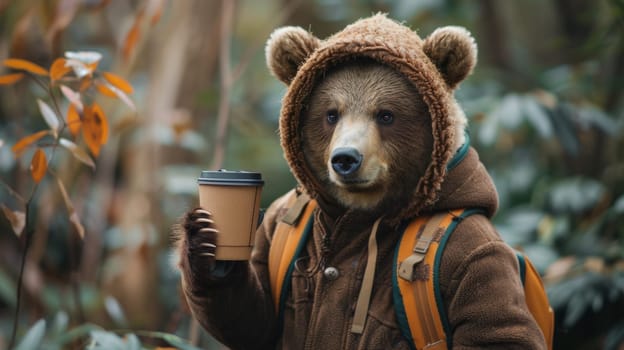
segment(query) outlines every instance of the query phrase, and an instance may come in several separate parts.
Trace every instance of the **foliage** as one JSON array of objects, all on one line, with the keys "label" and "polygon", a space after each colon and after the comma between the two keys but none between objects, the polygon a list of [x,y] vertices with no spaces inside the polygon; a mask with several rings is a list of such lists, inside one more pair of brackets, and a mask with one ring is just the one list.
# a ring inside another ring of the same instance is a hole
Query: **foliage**
[{"label": "foliage", "polygon": [[[606,103],[608,96],[622,89],[608,78],[601,84],[602,72],[596,69],[598,65],[607,65],[611,56],[587,56],[585,61],[553,67],[534,77],[540,83],[525,92],[518,92],[503,86],[493,86],[490,81],[475,82],[459,93],[473,115],[472,131],[482,158],[493,177],[500,195],[501,205],[496,224],[503,237],[510,243],[526,251],[544,275],[551,304],[556,313],[557,333],[555,339],[557,348],[618,348],[624,341],[621,332],[624,302],[624,210],[624,184],[623,180],[624,158],[621,150],[624,143],[624,117],[621,103]],[[609,36],[623,36],[622,27],[607,23],[608,33],[601,39],[607,41]],[[605,53],[616,54],[624,52],[622,41]],[[610,19],[615,23],[622,23],[622,12]]]},{"label": "foliage", "polygon": [[[32,203],[43,178],[48,173],[54,177],[67,211],[69,221],[80,238],[84,237],[85,230],[74,208],[63,181],[51,166],[56,151],[59,146],[67,150],[79,161],[95,169],[95,162],[85,149],[64,136],[66,134],[75,139],[82,130],[82,140],[94,157],[98,156],[101,148],[108,140],[109,122],[101,107],[90,96],[95,91],[100,91],[118,98],[133,108],[135,107],[126,94],[132,92],[132,86],[122,78],[108,72],[99,73],[95,71],[102,56],[96,52],[65,52],[65,58],[57,58],[48,70],[30,61],[13,58],[4,60],[4,66],[23,72],[0,76],[0,81],[4,85],[15,84],[27,75],[46,91],[53,107],[41,99],[37,99],[38,108],[48,128],[20,138],[11,149],[16,157],[21,157],[30,147],[35,146],[29,169],[34,185],[30,194],[24,201],[17,191],[6,185],[9,192],[22,202],[24,209],[12,211],[2,204],[2,209],[17,236],[25,236],[25,246],[23,251],[19,276],[17,281],[16,310],[10,345],[14,344],[20,312],[23,275],[27,255],[30,245],[32,232],[30,216]],[[18,348],[28,349],[37,347],[45,329],[45,322],[39,321],[29,332]],[[59,95],[63,95],[67,100],[67,113],[62,113]],[[70,85],[78,87],[78,91],[73,90]],[[72,71],[74,76],[67,76]]]},{"label": "foliage", "polygon": [[[54,317],[49,328],[45,319],[40,319],[27,331],[14,350],[22,350],[40,349],[45,350],[61,350],[76,342],[84,349],[93,350],[138,350],[145,349],[147,344],[155,339],[163,341],[180,350],[199,350],[185,341],[174,335],[160,332],[148,332],[106,331],[95,325],[86,323],[68,330],[68,316],[63,312],[58,312]],[[173,348],[157,347],[156,349],[175,349]]]}]

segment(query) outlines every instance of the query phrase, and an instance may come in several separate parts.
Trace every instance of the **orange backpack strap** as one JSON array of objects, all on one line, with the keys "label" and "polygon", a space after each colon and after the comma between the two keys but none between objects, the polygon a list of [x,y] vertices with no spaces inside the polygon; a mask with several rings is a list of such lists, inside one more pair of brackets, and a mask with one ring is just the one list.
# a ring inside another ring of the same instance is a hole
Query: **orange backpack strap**
[{"label": "orange backpack strap", "polygon": [[312,200],[306,193],[296,194],[293,192],[292,198],[289,199],[289,208],[286,213],[277,224],[275,232],[273,236],[269,253],[269,271],[270,285],[276,311],[281,324],[282,314],[282,305],[287,295],[287,292],[290,287],[290,278],[296,257],[301,251],[307,240],[307,236],[311,230],[313,219],[312,214],[316,206],[316,201]]},{"label": "orange backpack strap", "polygon": [[[450,212],[442,212],[429,217],[419,217],[409,223],[397,247],[395,263],[395,273],[393,273],[393,290],[396,314],[402,331],[414,349],[447,349],[446,329],[440,314],[439,309],[444,307],[436,295],[435,285],[437,281],[434,267],[440,239],[456,218],[461,218],[464,211],[463,209]],[[425,266],[417,271],[416,267],[421,264]]]},{"label": "orange backpack strap", "polygon": [[[427,217],[419,217],[409,223],[397,247],[393,275],[393,296],[397,318],[402,332],[413,349],[445,349],[453,347],[450,325],[442,299],[439,280],[441,261],[445,245],[458,223],[469,215],[483,213],[480,209],[462,209]],[[520,278],[523,284],[527,305],[544,335],[548,349],[552,349],[554,326],[554,315],[539,274],[527,257],[520,253],[516,253],[520,269]],[[414,269],[420,264],[424,264],[428,268]]]},{"label": "orange backpack strap", "polygon": [[529,310],[535,319],[541,329],[547,344],[548,349],[552,349],[553,345],[554,329],[554,313],[549,303],[547,295],[540,276],[538,272],[528,258],[520,252],[516,252],[520,269],[520,275],[524,286],[525,296]]}]

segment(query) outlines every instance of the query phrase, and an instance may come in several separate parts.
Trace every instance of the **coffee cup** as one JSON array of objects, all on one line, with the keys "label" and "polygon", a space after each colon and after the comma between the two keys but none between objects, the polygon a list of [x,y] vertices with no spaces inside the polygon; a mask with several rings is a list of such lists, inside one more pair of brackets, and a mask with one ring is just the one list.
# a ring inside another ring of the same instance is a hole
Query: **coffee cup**
[{"label": "coffee cup", "polygon": [[264,182],[260,173],[243,171],[230,171],[223,169],[215,171],[202,171],[198,180],[200,206],[212,213],[212,218],[218,231],[217,240],[216,260],[249,260],[255,237],[255,233],[258,223],[261,193]]}]

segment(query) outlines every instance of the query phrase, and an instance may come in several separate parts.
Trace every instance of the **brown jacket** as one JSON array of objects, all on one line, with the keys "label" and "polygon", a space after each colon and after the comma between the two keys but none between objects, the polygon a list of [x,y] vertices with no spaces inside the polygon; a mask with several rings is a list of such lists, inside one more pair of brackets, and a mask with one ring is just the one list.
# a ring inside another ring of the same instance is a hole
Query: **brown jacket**
[{"label": "brown jacket", "polygon": [[[322,210],[316,210],[312,236],[292,277],[291,291],[286,302],[283,327],[278,329],[269,283],[267,264],[271,237],[277,221],[284,212],[285,201],[283,197],[270,205],[258,233],[251,263],[238,263],[228,275],[208,288],[199,288],[189,285],[190,277],[184,277],[186,295],[194,315],[205,328],[220,341],[234,349],[410,349],[398,326],[392,299],[391,274],[394,250],[401,232],[382,223],[378,233],[378,260],[372,298],[364,331],[361,335],[351,333],[350,328],[367,256],[366,246],[373,218],[353,214],[333,217]],[[507,349],[545,349],[543,335],[526,307],[514,252],[504,243],[485,216],[471,216],[460,223],[448,242],[442,260],[440,281],[453,335],[454,349],[494,348]],[[480,207],[492,214],[498,203],[495,190],[476,153],[472,149],[459,166],[450,172],[434,209],[441,210],[468,207]],[[340,274],[336,280],[329,280],[321,273],[306,274],[306,269],[316,265],[324,235],[332,236],[332,247],[325,265],[336,267]]]}]

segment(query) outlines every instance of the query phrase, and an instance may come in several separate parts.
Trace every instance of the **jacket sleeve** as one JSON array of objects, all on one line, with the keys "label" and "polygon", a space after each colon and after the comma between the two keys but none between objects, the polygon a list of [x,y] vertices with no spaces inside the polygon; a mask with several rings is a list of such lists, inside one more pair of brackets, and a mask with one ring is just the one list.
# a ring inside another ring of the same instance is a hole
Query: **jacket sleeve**
[{"label": "jacket sleeve", "polygon": [[[255,243],[250,262],[217,262],[217,267],[212,276],[193,276],[190,268],[181,265],[182,276],[182,289],[192,314],[209,333],[229,348],[236,349],[274,348],[277,340],[276,319],[270,288],[268,272],[268,258],[271,238],[276,226],[277,218],[281,213],[285,200],[283,196],[274,202],[267,210],[262,223],[256,233]],[[188,260],[182,257],[180,265],[188,264]]]},{"label": "jacket sleeve", "polygon": [[481,216],[472,216],[464,220],[450,238],[444,253],[443,263],[441,267],[441,281],[447,285],[442,285],[449,323],[452,330],[453,349],[475,349],[479,348],[500,349],[546,349],[544,337],[526,304],[523,287],[519,275],[517,259],[512,249],[504,243],[486,218]]}]

